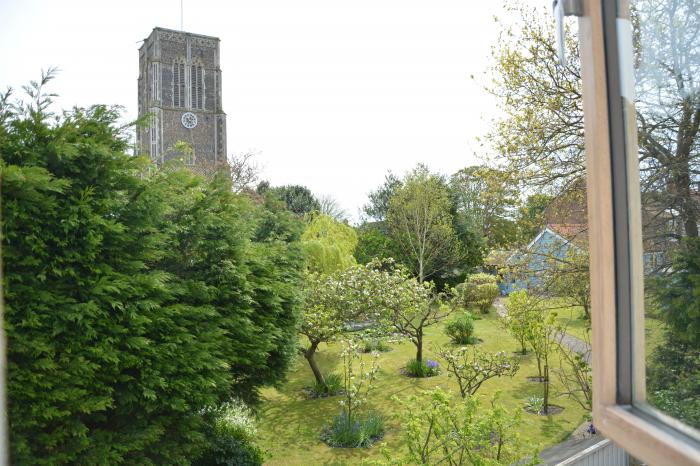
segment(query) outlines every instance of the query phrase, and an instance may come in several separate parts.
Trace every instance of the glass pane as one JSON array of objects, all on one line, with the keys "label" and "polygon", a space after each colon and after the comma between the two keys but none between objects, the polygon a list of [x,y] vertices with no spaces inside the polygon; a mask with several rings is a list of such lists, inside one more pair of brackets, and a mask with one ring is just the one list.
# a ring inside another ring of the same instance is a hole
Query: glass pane
[{"label": "glass pane", "polygon": [[[700,239],[698,234],[700,214],[700,2],[693,0],[631,0],[628,5],[621,6],[618,24],[622,92],[627,118],[627,148],[630,159],[639,169],[639,190],[630,192],[631,267],[644,277],[637,280],[638,290],[632,289],[632,303],[639,313],[633,324],[636,351],[645,350],[645,364],[635,368],[635,403],[656,413],[661,412],[696,429],[700,427]],[[630,186],[636,186],[636,169],[628,170]],[[687,429],[694,436],[698,430]]]}]

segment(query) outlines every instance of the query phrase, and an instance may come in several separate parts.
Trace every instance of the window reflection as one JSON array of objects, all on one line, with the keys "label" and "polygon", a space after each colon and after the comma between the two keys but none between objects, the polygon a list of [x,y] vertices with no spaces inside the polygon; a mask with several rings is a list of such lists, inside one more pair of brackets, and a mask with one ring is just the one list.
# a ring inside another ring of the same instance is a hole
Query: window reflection
[{"label": "window reflection", "polygon": [[631,2],[632,41],[635,78],[635,97],[642,211],[643,255],[645,290],[646,403],[696,428],[700,428],[700,241],[698,237],[700,206],[700,2],[692,0],[640,0]]}]

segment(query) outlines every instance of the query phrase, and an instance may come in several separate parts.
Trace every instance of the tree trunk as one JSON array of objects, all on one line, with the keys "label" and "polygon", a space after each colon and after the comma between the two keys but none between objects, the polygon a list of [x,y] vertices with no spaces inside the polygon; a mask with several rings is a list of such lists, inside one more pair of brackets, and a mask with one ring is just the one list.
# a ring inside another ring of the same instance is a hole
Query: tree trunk
[{"label": "tree trunk", "polygon": [[315,353],[317,349],[319,342],[311,342],[310,347],[303,353],[308,362],[313,373],[317,383],[325,387],[325,381],[315,359]]},{"label": "tree trunk", "polygon": [[416,360],[420,362],[422,362],[423,358],[423,340],[422,329],[418,334],[416,338],[416,342],[415,343],[417,352],[416,353]]},{"label": "tree trunk", "polygon": [[549,411],[549,372],[547,363],[544,367],[544,394],[543,399],[544,397],[543,410],[544,414],[547,414]]}]

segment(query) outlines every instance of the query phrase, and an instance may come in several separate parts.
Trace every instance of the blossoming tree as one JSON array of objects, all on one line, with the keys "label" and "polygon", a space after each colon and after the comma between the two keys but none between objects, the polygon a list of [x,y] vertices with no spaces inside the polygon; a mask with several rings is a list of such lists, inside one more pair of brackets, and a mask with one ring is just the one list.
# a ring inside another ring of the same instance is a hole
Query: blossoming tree
[{"label": "blossoming tree", "polygon": [[519,362],[517,358],[508,356],[502,352],[490,354],[476,348],[462,347],[456,350],[440,349],[439,354],[446,362],[448,374],[454,377],[458,383],[462,398],[474,395],[484,382],[495,377],[508,376],[513,377],[519,369]]}]

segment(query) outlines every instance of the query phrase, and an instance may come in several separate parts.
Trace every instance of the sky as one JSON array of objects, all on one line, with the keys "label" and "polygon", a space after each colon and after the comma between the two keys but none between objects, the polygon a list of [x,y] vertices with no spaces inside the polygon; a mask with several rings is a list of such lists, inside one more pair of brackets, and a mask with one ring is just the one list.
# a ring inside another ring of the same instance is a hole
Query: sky
[{"label": "sky", "polygon": [[125,0],[114,2],[91,0],[0,0],[0,86],[19,88],[51,65],[61,70],[49,90],[58,93],[57,106],[63,108],[101,103],[123,105],[126,119],[136,118],[138,63],[138,47],[155,26],[180,29],[181,23],[186,31],[220,37],[223,107],[227,115],[228,153],[256,152],[262,176],[274,185],[303,184],[316,194],[333,196],[355,221],[368,193],[380,184],[389,170],[400,175],[421,162],[444,175],[478,162],[478,156],[488,155],[477,139],[488,131],[490,119],[497,115],[495,99],[485,91],[491,48],[496,44],[499,27],[493,15],[503,16],[502,3],[455,0],[361,0],[347,1],[325,0],[183,0],[182,17],[180,0]]}]

